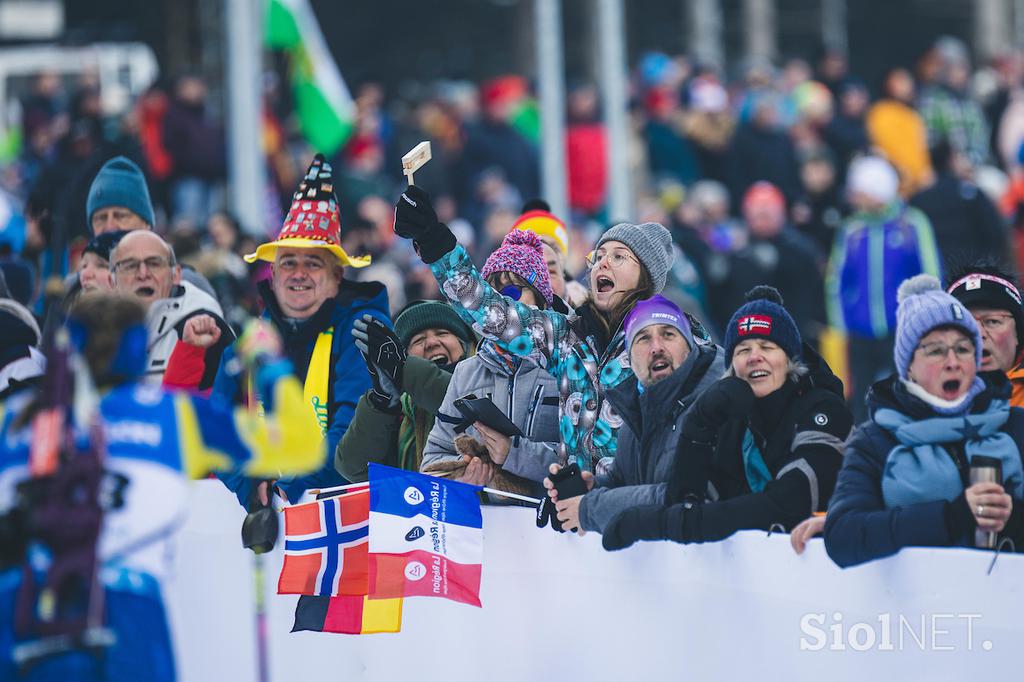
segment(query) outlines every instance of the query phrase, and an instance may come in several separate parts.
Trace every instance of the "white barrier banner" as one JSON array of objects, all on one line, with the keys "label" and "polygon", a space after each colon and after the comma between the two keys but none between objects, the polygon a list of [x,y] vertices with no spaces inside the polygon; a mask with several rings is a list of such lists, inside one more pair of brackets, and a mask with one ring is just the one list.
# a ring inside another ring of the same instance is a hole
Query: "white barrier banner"
[{"label": "white barrier banner", "polygon": [[[641,543],[621,552],[604,552],[597,534],[580,537],[536,529],[530,509],[485,507],[482,610],[438,599],[406,599],[401,633],[358,636],[290,631],[297,597],[274,594],[282,559],[280,546],[264,558],[270,679],[279,682],[295,680],[533,680],[758,679],[868,680],[873,679],[1005,679],[1020,666],[1019,646],[1024,640],[1024,555],[1002,555],[987,575],[993,553],[958,549],[906,549],[894,557],[842,571],[827,558],[821,539],[812,540],[803,556],[793,553],[786,535],[744,532],[720,543],[685,546],[667,542]],[[168,587],[167,594],[181,681],[257,680],[252,554],[240,546],[241,507],[217,481],[200,481],[194,488],[191,517],[180,538],[176,578]]]}]

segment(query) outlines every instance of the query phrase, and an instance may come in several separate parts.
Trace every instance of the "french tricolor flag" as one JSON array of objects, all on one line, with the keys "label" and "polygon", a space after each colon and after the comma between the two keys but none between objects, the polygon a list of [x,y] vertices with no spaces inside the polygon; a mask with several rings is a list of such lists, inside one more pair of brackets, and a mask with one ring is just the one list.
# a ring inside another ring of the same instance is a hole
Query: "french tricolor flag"
[{"label": "french tricolor flag", "polygon": [[480,487],[370,463],[369,595],[371,599],[417,596],[440,597],[481,607],[479,596],[482,564],[482,517],[478,492]]}]

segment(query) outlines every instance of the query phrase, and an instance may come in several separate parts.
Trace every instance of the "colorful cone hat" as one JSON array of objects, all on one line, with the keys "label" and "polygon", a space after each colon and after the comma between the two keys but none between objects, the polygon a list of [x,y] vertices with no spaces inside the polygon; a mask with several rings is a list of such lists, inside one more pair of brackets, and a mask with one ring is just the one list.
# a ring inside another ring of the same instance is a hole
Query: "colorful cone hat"
[{"label": "colorful cone hat", "polygon": [[370,265],[370,256],[350,257],[341,246],[341,228],[338,204],[333,187],[332,168],[322,154],[316,154],[296,192],[282,228],[276,240],[260,245],[253,254],[246,255],[244,259],[251,263],[257,260],[275,262],[277,247],[302,248],[323,248],[334,254],[342,266],[359,268]]}]

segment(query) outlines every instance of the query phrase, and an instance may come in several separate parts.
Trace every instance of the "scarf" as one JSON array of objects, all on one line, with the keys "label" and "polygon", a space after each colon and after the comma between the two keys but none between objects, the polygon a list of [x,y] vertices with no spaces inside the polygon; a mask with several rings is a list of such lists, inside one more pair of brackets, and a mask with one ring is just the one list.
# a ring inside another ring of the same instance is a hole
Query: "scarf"
[{"label": "scarf", "polygon": [[742,452],[745,475],[750,488],[753,493],[761,493],[772,478],[759,447],[758,447],[750,429],[745,429],[742,445]]},{"label": "scarf", "polygon": [[400,400],[402,408],[403,417],[399,427],[398,440],[398,465],[402,470],[419,472],[426,439],[434,425],[434,415],[414,406],[408,393],[403,393]]},{"label": "scarf", "polygon": [[797,388],[797,384],[787,379],[782,386],[768,395],[756,400],[749,422],[750,426],[745,430],[742,445],[744,471],[749,487],[753,493],[763,492],[765,486],[773,478],[765,462],[764,457],[753,435],[752,429],[763,435],[766,444],[769,436],[780,423],[788,407],[792,404]]},{"label": "scarf", "polygon": [[974,400],[985,388],[984,381],[979,377],[975,377],[971,387],[960,397],[951,401],[930,394],[920,385],[910,379],[900,379],[909,394],[917,398],[928,405],[937,413],[944,416],[962,415],[967,412]]},{"label": "scarf", "polygon": [[312,353],[303,388],[303,399],[311,408],[322,435],[326,435],[329,425],[329,408],[328,403],[331,360],[331,352],[333,337],[333,326],[319,334]]},{"label": "scarf", "polygon": [[892,408],[883,408],[876,411],[873,418],[878,425],[893,435],[898,444],[887,455],[882,480],[882,492],[887,509],[924,502],[955,499],[965,489],[954,458],[945,449],[944,444],[962,443],[968,464],[976,454],[999,458],[1002,463],[1003,486],[1006,492],[1019,499],[1024,495],[1024,471],[1019,450],[1011,436],[1001,430],[1008,420],[1010,405],[1005,399],[993,400],[986,412],[956,416],[938,416],[918,421]]}]

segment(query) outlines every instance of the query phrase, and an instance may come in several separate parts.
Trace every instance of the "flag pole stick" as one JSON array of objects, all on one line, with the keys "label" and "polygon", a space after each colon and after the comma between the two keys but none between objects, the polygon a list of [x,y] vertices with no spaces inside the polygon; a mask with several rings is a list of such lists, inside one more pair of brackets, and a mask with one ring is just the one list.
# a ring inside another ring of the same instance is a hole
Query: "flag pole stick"
[{"label": "flag pole stick", "polygon": [[487,493],[534,504],[538,504],[542,501],[539,499],[513,493],[506,492],[487,487],[483,487],[483,491]]},{"label": "flag pole stick", "polygon": [[[331,495],[355,488],[368,486],[367,482],[353,483],[334,487],[309,490],[310,494],[320,496]],[[502,491],[487,487],[482,489],[489,494],[500,496],[533,504],[538,504],[542,501],[540,499]]]},{"label": "flag pole stick", "polygon": [[361,482],[357,483],[352,483],[344,485],[318,489],[312,489],[307,491],[312,495],[331,495],[335,493],[339,493],[357,487],[365,487],[370,484],[367,482]]}]

